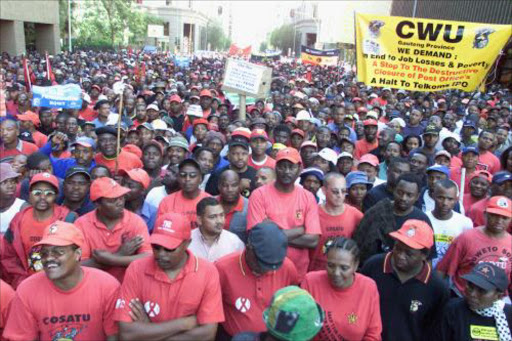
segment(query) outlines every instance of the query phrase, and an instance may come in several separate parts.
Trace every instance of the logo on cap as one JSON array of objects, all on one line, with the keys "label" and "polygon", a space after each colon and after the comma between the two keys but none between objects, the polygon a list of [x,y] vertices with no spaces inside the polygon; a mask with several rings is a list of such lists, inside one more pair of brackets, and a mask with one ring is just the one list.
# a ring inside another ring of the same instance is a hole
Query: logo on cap
[{"label": "logo on cap", "polygon": [[110,179],[111,186],[115,187],[116,186],[119,184],[113,179]]},{"label": "logo on cap", "polygon": [[235,302],[235,306],[237,309],[238,310],[243,313],[247,312],[250,309],[251,305],[250,301],[248,298],[242,297],[238,297]]},{"label": "logo on cap", "polygon": [[407,230],[406,235],[411,238],[415,236],[416,232],[417,231],[413,228],[409,228],[411,229]]},{"label": "logo on cap", "polygon": [[175,233],[176,232],[173,228],[172,230],[172,221],[168,220],[164,220],[161,226],[160,225],[160,229],[171,233]]},{"label": "logo on cap", "polygon": [[502,208],[508,208],[508,203],[507,199],[503,198],[499,198],[496,203],[497,205],[498,206]]},{"label": "logo on cap", "polygon": [[56,233],[58,229],[58,226],[55,224],[54,224],[50,226],[48,232],[49,235],[52,235]]},{"label": "logo on cap", "polygon": [[44,173],[43,172],[42,177],[46,178],[50,178],[51,175],[48,173]]}]

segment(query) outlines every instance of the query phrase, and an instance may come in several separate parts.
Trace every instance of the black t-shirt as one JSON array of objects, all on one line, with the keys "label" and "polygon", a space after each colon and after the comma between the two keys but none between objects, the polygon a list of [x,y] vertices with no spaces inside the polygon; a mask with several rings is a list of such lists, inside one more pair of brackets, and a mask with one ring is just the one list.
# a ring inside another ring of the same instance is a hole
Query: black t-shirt
[{"label": "black t-shirt", "polygon": [[390,254],[379,254],[368,259],[361,270],[361,273],[373,279],[377,283],[380,299],[380,307],[383,330],[382,336],[384,341],[408,341],[435,340],[428,337],[437,320],[441,317],[442,310],[450,295],[447,285],[427,263],[421,274],[403,283],[399,279],[394,271],[387,272],[383,269],[389,269]]},{"label": "black t-shirt", "polygon": [[[432,340],[446,341],[459,340],[475,341],[486,340],[498,340],[495,319],[492,317],[485,317],[477,314],[471,310],[463,298],[454,298],[446,304],[440,323],[436,326]],[[508,323],[508,327],[512,329],[512,306],[506,305],[504,310]]]},{"label": "black t-shirt", "polygon": [[[212,173],[206,185],[205,190],[208,193],[213,196],[219,195],[218,185],[218,181],[222,172],[227,169],[229,169],[229,165],[222,168]],[[238,173],[240,179],[249,179],[251,183],[250,186],[250,193],[242,193],[243,197],[248,197],[254,188],[255,178],[256,174],[256,170],[251,166],[247,166],[247,170],[242,173]]]},{"label": "black t-shirt", "polygon": [[378,202],[382,200],[387,198],[391,200],[393,200],[393,193],[388,191],[386,188],[387,185],[388,184],[384,183],[374,187],[368,192],[363,201],[363,211],[366,212]]},{"label": "black t-shirt", "polygon": [[397,216],[395,213],[394,215],[397,229],[400,229],[405,221],[412,219],[423,221],[432,226],[432,224],[430,220],[426,214],[415,206],[413,206],[413,208],[412,212],[407,215],[403,216]]}]

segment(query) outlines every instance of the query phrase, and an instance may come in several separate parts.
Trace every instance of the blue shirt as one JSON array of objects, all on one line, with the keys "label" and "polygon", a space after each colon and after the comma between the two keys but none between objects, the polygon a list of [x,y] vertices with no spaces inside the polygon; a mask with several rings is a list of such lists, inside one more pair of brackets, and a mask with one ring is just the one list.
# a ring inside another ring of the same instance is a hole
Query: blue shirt
[{"label": "blue shirt", "polygon": [[[60,159],[54,158],[51,154],[52,149],[51,148],[51,143],[49,142],[39,149],[40,152],[49,156],[52,166],[54,175],[58,177],[63,179],[68,168],[75,166],[77,166],[77,162],[75,158],[66,158]],[[90,173],[92,169],[97,165],[94,159],[93,159],[88,170]]]},{"label": "blue shirt", "polygon": [[157,207],[151,204],[146,201],[144,201],[144,203],[140,211],[135,213],[139,215],[145,222],[148,228],[150,234],[153,230],[156,219],[157,211]]}]

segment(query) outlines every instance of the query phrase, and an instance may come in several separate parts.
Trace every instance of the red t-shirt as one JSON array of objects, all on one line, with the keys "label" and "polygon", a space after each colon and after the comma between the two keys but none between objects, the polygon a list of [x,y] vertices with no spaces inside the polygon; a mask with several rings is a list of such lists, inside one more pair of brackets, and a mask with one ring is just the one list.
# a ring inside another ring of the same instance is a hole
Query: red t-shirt
[{"label": "red t-shirt", "polygon": [[132,262],[128,268],[117,300],[114,318],[116,321],[131,322],[129,302],[137,297],[143,304],[150,319],[154,323],[169,321],[188,316],[195,315],[200,325],[224,322],[221,290],[218,273],[214,265],[205,260],[198,258],[187,250],[188,260],[177,276],[172,281],[159,267],[151,256]]},{"label": "red t-shirt", "polygon": [[452,277],[455,285],[458,290],[463,293],[465,289],[465,280],[460,277],[470,272],[473,267],[482,262],[490,262],[499,267],[504,269],[510,282],[512,279],[512,236],[507,233],[503,238],[499,239],[491,238],[483,232],[483,227],[479,227],[463,232],[460,236],[456,237],[448,249],[444,257],[437,265],[437,270],[441,271]]},{"label": "red t-shirt", "polygon": [[467,193],[463,195],[463,204],[464,210],[467,214],[469,212],[472,206],[480,200],[482,199],[480,198],[476,198],[472,196],[470,192]]},{"label": "red t-shirt", "polygon": [[15,292],[10,285],[0,279],[0,339],[3,340],[2,336],[1,336],[9,314],[11,300],[15,297]]},{"label": "red t-shirt", "polygon": [[474,226],[481,226],[486,224],[485,214],[485,210],[487,206],[487,204],[490,198],[489,197],[485,197],[485,198],[478,201],[471,206],[470,207],[468,211],[466,211],[466,216],[470,218],[473,222]]},{"label": "red t-shirt", "polygon": [[[136,254],[148,253],[152,253],[152,249],[149,240],[148,228],[143,219],[139,216],[125,209],[121,221],[110,231],[97,217],[95,209],[76,220],[75,225],[82,230],[85,239],[85,243],[82,247],[82,260],[91,258],[92,251],[96,249],[103,250],[113,253],[117,252],[125,240],[129,240],[138,235],[143,237],[144,241],[140,248],[137,250]],[[126,267],[111,267],[104,270],[109,273],[122,282]]]},{"label": "red t-shirt", "polygon": [[85,109],[78,112],[79,117],[80,117],[86,121],[90,122],[94,120],[98,117],[98,113],[89,107],[89,106],[85,108]]},{"label": "red t-shirt", "polygon": [[484,151],[486,152],[480,152],[480,154],[478,160],[478,164],[484,167],[481,167],[493,174],[497,172],[501,169],[501,166],[499,158],[492,153],[488,151]]},{"label": "red t-shirt", "polygon": [[[243,211],[244,201],[244,197],[240,196],[238,201],[236,205],[227,213],[225,215],[225,220],[224,229],[229,230],[230,224],[232,219],[235,212],[241,212]],[[220,196],[215,197],[220,201]]]},{"label": "red t-shirt", "polygon": [[326,242],[336,237],[342,237],[351,238],[363,216],[363,213],[356,208],[352,206],[345,204],[345,208],[343,213],[336,216],[332,216],[327,213],[321,205],[319,208],[319,215],[321,231],[321,235],[317,247],[310,252],[311,261],[309,267],[309,271],[325,270],[327,259],[324,253]]},{"label": "red t-shirt", "polygon": [[11,156],[15,156],[20,154],[29,155],[33,153],[38,151],[40,149],[34,144],[29,142],[23,141],[18,141],[21,142],[21,147],[20,149],[16,148],[12,149],[5,149],[5,148],[4,144],[0,145],[0,159]]},{"label": "red t-shirt", "polygon": [[[275,223],[282,229],[291,229],[303,226],[306,234],[319,235],[321,234],[318,212],[318,206],[312,193],[299,186],[295,186],[294,190],[289,193],[284,193],[277,190],[273,182],[257,189],[250,195],[247,218],[247,228],[250,229],[267,218]],[[287,255],[296,267],[301,280],[306,273],[309,265],[309,253],[307,248],[288,247]]]},{"label": "red t-shirt", "polygon": [[191,200],[183,196],[183,192],[180,190],[169,195],[162,200],[158,208],[157,217],[162,214],[169,213],[180,213],[184,215],[188,218],[191,223],[191,228],[193,229],[197,227],[197,220],[196,207],[199,201],[203,200],[202,199],[210,196],[209,194],[201,190],[200,193],[196,198]]},{"label": "red t-shirt", "polygon": [[354,156],[358,161],[361,157],[361,156],[366,154],[378,147],[378,141],[376,138],[374,142],[370,143],[364,138],[360,140],[358,140],[355,144]]},{"label": "red t-shirt", "polygon": [[285,258],[283,264],[278,270],[268,272],[261,276],[255,276],[245,261],[245,251],[230,254],[218,260],[215,264],[219,272],[220,284],[222,288],[222,301],[226,318],[223,327],[227,333],[233,336],[243,331],[260,332],[267,330],[262,317],[263,312],[269,305],[273,294],[279,289],[291,285],[298,285],[298,280],[296,268],[289,259]]},{"label": "red t-shirt", "polygon": [[314,340],[330,341],[351,340],[381,341],[382,324],[381,320],[379,294],[376,283],[370,278],[356,272],[353,284],[349,287],[345,289],[334,288],[330,283],[328,277],[327,272],[323,270],[308,273],[301,285],[302,288],[309,292],[320,305],[325,312],[326,317],[323,327]]},{"label": "red t-shirt", "polygon": [[54,205],[53,215],[49,218],[43,221],[39,221],[34,219],[32,207],[28,208],[24,213],[21,219],[20,228],[20,235],[27,259],[29,268],[29,273],[34,273],[42,270],[42,265],[39,253],[39,248],[32,249],[33,245],[41,240],[45,229],[61,217],[65,217],[70,212],[68,208],[63,206]]},{"label": "red t-shirt", "polygon": [[[119,157],[118,169],[123,169],[127,171],[132,169],[139,168],[143,168],[143,163],[136,155],[122,150],[119,154],[118,159]],[[115,166],[116,162],[115,159],[106,159],[102,153],[96,153],[95,160],[98,165],[102,165],[106,167],[113,173],[115,170]]]},{"label": "red t-shirt", "polygon": [[251,155],[248,159],[248,165],[252,167],[256,170],[258,170],[264,167],[269,167],[273,169],[275,168],[276,162],[274,159],[269,156],[266,156],[265,162],[262,164],[255,164],[254,160],[253,160]]},{"label": "red t-shirt", "polygon": [[83,277],[76,287],[68,291],[63,291],[55,286],[46,276],[43,272],[34,275],[28,278],[19,285],[15,297],[11,303],[10,313],[3,336],[10,340],[71,340],[78,341],[105,340],[107,336],[117,334],[118,329],[112,317],[119,284],[117,280],[105,272],[94,268],[82,267]]},{"label": "red t-shirt", "polygon": [[39,148],[43,147],[48,141],[48,137],[42,133],[37,130],[32,133],[32,137],[35,142],[35,145]]}]

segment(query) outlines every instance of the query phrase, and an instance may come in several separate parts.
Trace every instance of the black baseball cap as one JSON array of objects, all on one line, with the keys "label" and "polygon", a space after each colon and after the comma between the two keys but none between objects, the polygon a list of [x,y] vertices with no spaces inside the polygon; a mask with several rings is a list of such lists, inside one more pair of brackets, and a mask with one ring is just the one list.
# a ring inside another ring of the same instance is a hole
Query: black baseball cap
[{"label": "black baseball cap", "polygon": [[508,285],[508,280],[505,271],[501,268],[491,263],[484,262],[476,265],[468,274],[461,276],[465,280],[487,291],[497,289],[502,292],[506,292]]},{"label": "black baseball cap", "polygon": [[86,176],[90,181],[91,177],[89,170],[87,168],[80,166],[72,166],[74,167],[69,167],[66,171],[65,175],[65,179],[72,176],[76,174],[82,174]]},{"label": "black baseball cap", "polygon": [[287,247],[288,243],[287,238],[283,231],[273,222],[262,222],[253,227],[250,231],[248,237],[248,244],[252,245],[255,255],[262,270],[267,271],[271,271],[279,269],[282,265],[287,252]]},{"label": "black baseball cap", "polygon": [[228,146],[228,150],[229,150],[234,147],[239,146],[240,146],[249,151],[249,144],[245,142],[234,140],[236,141],[231,141]]},{"label": "black baseball cap", "polygon": [[104,127],[97,128],[95,131],[96,135],[98,136],[104,134],[111,134],[115,136],[117,136],[117,129],[111,126],[102,126]]}]

